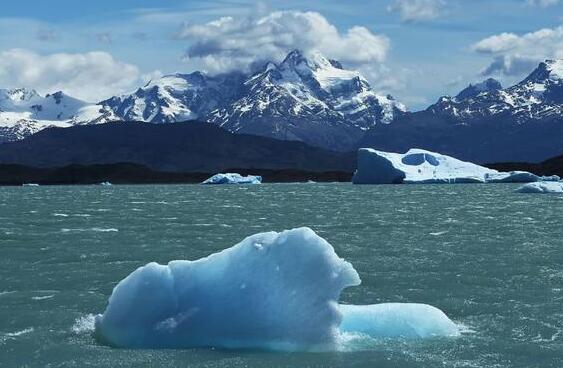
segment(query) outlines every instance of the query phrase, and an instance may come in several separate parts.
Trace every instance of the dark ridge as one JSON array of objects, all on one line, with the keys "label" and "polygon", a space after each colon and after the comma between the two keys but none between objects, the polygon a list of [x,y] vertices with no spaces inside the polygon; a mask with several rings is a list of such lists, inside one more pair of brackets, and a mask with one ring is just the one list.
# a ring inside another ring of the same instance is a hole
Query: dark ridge
[{"label": "dark ridge", "polygon": [[[128,163],[118,163],[102,165],[71,165],[59,168],[40,168],[17,165],[0,165],[0,185],[20,186],[25,183],[33,183],[43,185],[73,185],[80,184],[87,185],[108,182],[115,184],[179,184],[200,183],[216,173],[186,172],[176,172],[156,171],[141,165]],[[310,180],[320,182],[349,182],[352,176],[351,172],[334,171],[324,172],[312,172],[288,169],[284,170],[250,169],[229,169],[224,172],[237,172],[243,175],[262,175],[264,183],[306,182]]]},{"label": "dark ridge", "polygon": [[541,176],[557,175],[563,178],[563,155],[546,160],[540,163],[521,163],[517,162],[501,163],[497,163],[487,164],[484,166],[501,171],[513,171],[517,170],[528,171]]},{"label": "dark ridge", "polygon": [[281,170],[288,169],[309,172],[322,172],[333,171],[352,172],[355,167],[356,152],[341,153],[310,146],[302,142],[294,141],[284,141],[258,136],[232,133],[211,124],[198,122],[155,124],[129,122],[47,129],[31,136],[24,140],[0,144],[0,164],[14,164],[32,167],[47,168],[57,168],[73,165],[93,165],[121,163],[125,162],[144,166],[154,171],[188,173],[198,172],[209,173],[222,172],[230,168]]}]

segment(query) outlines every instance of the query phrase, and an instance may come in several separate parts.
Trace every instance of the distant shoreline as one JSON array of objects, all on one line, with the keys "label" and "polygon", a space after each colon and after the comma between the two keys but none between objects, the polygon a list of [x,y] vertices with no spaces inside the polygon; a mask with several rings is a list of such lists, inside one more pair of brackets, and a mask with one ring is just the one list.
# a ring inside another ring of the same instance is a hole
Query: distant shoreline
[{"label": "distant shoreline", "polygon": [[[40,168],[21,165],[0,164],[0,186],[20,186],[27,183],[32,183],[42,185],[89,185],[107,182],[114,184],[195,184],[200,183],[216,173],[190,172],[170,172],[153,170],[142,165],[127,163],[115,163],[117,164],[71,165],[59,168]],[[234,169],[221,170],[224,172],[235,172],[245,175],[262,175],[264,183],[282,183],[314,181],[319,182],[350,182],[354,173],[342,171],[333,171],[319,172],[288,169],[275,170],[271,169]]]}]

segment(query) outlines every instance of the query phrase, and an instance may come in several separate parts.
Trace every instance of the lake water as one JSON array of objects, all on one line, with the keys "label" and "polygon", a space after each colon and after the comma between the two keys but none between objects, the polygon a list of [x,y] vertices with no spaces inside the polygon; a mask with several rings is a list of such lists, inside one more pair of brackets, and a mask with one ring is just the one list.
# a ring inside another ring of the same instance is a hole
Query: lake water
[{"label": "lake water", "polygon": [[[0,187],[0,367],[8,367],[328,367],[563,367],[563,196],[514,194],[515,185],[355,186],[348,184],[274,184],[247,187],[159,186]],[[462,328],[462,337],[421,340],[382,340],[357,352],[309,353],[282,353],[201,349],[171,350],[131,350],[110,348],[97,343],[92,336],[91,314],[102,313],[114,285],[136,268],[153,260],[163,263],[176,259],[196,259],[230,246],[252,233],[308,226],[330,242],[340,256],[350,261],[361,275],[363,285],[345,290],[340,301],[358,304],[389,302],[424,302],[440,308]]]}]

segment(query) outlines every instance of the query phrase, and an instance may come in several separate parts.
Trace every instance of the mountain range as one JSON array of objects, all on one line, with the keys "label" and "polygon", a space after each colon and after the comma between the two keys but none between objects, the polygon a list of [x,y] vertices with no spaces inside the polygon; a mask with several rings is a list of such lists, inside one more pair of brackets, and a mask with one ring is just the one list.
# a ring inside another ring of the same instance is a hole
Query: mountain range
[{"label": "mountain range", "polygon": [[[284,61],[278,64],[269,61],[255,72],[246,74],[238,72],[213,76],[199,72],[169,75],[148,83],[132,93],[113,97],[95,104],[87,104],[65,95],[61,92],[42,98],[35,91],[17,90],[0,92],[0,140],[6,141],[17,140],[34,133],[45,127],[100,123],[115,121],[133,121],[157,123],[180,122],[194,120],[210,122],[233,132],[259,135],[287,140],[299,140],[313,145],[339,150],[348,150],[362,137],[364,132],[375,124],[390,122],[405,111],[405,107],[391,97],[376,94],[365,79],[358,72],[346,70],[336,61],[327,59],[318,52],[306,57],[298,50],[288,54]],[[46,100],[55,95],[60,96],[54,105]],[[38,109],[49,111],[49,115],[39,115],[34,112]]]},{"label": "mountain range", "polygon": [[524,81],[505,89],[498,81],[491,79],[467,87],[454,97],[445,96],[423,111],[410,112],[391,96],[376,93],[360,73],[346,69],[337,61],[328,59],[318,53],[306,55],[295,49],[280,63],[269,62],[249,73],[237,72],[212,76],[201,72],[168,75],[148,83],[132,93],[112,97],[94,104],[89,104],[59,92],[43,96],[30,89],[0,90],[0,142],[19,140],[46,128],[128,121],[158,123],[182,122],[195,120],[208,122],[235,133],[256,135],[285,140],[294,140],[331,150],[348,151],[363,146],[392,151],[405,151],[414,146],[480,162],[511,161],[539,161],[563,153],[563,60],[551,60],[541,63]]},{"label": "mountain range", "polygon": [[497,81],[490,79],[482,83],[470,86],[454,97],[445,96],[423,111],[407,113],[397,118],[389,126],[375,125],[364,136],[358,145],[393,151],[405,151],[414,146],[453,155],[459,158],[479,162],[504,162],[508,161],[537,162],[559,155],[563,152],[563,60],[549,60],[542,63],[524,80],[511,87],[503,88]]}]

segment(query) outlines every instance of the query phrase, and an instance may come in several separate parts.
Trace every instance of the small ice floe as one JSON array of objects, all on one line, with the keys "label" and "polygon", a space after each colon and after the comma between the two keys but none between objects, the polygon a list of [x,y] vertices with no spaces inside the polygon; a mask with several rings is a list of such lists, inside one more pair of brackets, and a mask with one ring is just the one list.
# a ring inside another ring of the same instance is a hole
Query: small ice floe
[{"label": "small ice floe", "polygon": [[103,181],[105,182],[101,182],[100,185],[103,186],[112,186],[112,183],[108,181]]},{"label": "small ice floe", "polygon": [[527,184],[515,190],[520,193],[528,193],[551,194],[563,194],[563,182],[548,182],[543,181],[537,182]]},{"label": "small ice floe", "polygon": [[226,173],[224,174],[220,173],[213,176],[201,183],[204,184],[261,184],[262,180],[262,176],[255,176],[251,175],[247,176],[243,176],[237,173]]},{"label": "small ice floe", "polygon": [[37,187],[40,185],[36,183],[25,183],[21,185],[24,187]]}]

